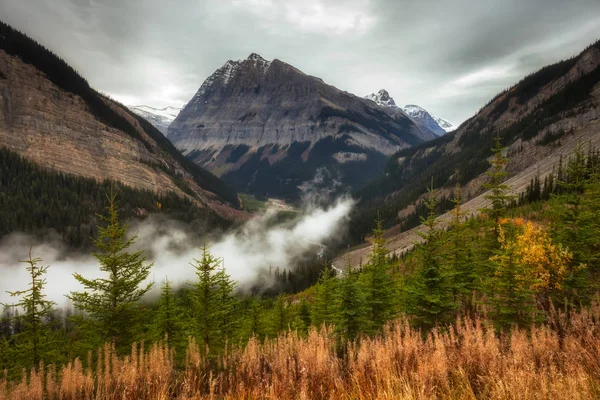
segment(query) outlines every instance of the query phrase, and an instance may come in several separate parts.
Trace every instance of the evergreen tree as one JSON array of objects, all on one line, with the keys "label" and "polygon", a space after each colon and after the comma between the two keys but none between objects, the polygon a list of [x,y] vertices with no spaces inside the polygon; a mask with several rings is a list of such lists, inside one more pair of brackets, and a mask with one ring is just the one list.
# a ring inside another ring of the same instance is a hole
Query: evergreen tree
[{"label": "evergreen tree", "polygon": [[438,324],[451,322],[454,316],[452,312],[456,309],[451,283],[451,276],[443,267],[442,243],[443,233],[437,227],[435,210],[437,203],[434,190],[429,188],[429,197],[425,203],[429,212],[427,218],[422,217],[422,222],[425,228],[424,232],[420,234],[426,243],[418,247],[416,255],[418,267],[416,274],[409,279],[406,286],[406,308],[408,313],[414,316],[417,325],[427,329],[431,328]]},{"label": "evergreen tree", "polygon": [[600,271],[600,234],[600,196],[598,175],[592,173],[588,168],[588,162],[582,148],[578,146],[572,158],[568,160],[566,168],[564,168],[558,181],[559,193],[552,198],[550,211],[552,235],[555,240],[565,246],[572,252],[573,258],[570,268],[570,272],[565,283],[566,294],[569,300],[577,302],[588,302],[595,289],[592,275]]},{"label": "evergreen tree", "polygon": [[175,299],[169,279],[166,277],[161,286],[161,293],[158,302],[158,307],[154,315],[153,329],[154,329],[154,340],[160,340],[166,337],[170,346],[177,344],[181,344],[181,334],[183,331],[183,327],[181,323],[181,313]]},{"label": "evergreen tree", "polygon": [[320,278],[314,289],[314,299],[312,309],[312,323],[318,327],[324,324],[329,325],[333,324],[336,318],[336,304],[338,285],[338,280],[334,275],[333,270],[329,264],[323,270]]},{"label": "evergreen tree", "polygon": [[37,366],[43,358],[48,349],[48,343],[51,333],[47,323],[56,304],[54,302],[47,300],[44,291],[44,287],[46,283],[44,276],[47,272],[48,266],[41,266],[37,265],[42,261],[40,258],[33,258],[30,247],[28,260],[19,261],[28,264],[26,268],[29,274],[30,281],[29,288],[24,290],[12,292],[7,292],[14,297],[21,297],[20,301],[9,306],[19,308],[23,310],[25,314],[16,317],[22,322],[22,330],[14,335],[12,339],[16,342],[16,352],[21,362],[21,365],[28,366]]},{"label": "evergreen tree", "polygon": [[284,296],[280,294],[276,297],[271,314],[271,329],[273,336],[274,336],[285,330],[289,327],[288,323],[289,319],[288,306],[287,302]]},{"label": "evergreen tree", "polygon": [[233,340],[239,329],[239,320],[236,314],[238,303],[234,296],[234,292],[236,287],[236,282],[232,280],[226,272],[225,268],[222,266],[216,274],[215,277],[215,285],[217,305],[217,311],[218,327],[221,340]]},{"label": "evergreen tree", "polygon": [[261,338],[264,334],[263,313],[264,312],[263,308],[261,304],[257,299],[253,297],[249,301],[247,312],[247,321],[248,337],[255,335]]},{"label": "evergreen tree", "polygon": [[300,302],[298,313],[298,318],[300,323],[299,327],[303,332],[307,332],[309,327],[311,323],[311,311],[308,302],[303,298]]},{"label": "evergreen tree", "polygon": [[98,228],[98,237],[93,241],[99,252],[93,254],[100,264],[100,270],[108,276],[100,278],[88,279],[78,273],[74,274],[75,279],[84,286],[85,290],[81,292],[72,292],[67,297],[72,300],[75,308],[83,312],[84,320],[79,319],[89,334],[98,333],[100,341],[107,340],[114,342],[118,351],[127,351],[132,343],[136,338],[140,313],[140,298],[149,291],[153,283],[143,284],[148,277],[153,264],[146,264],[142,251],[131,253],[126,250],[135,242],[137,235],[126,239],[127,225],[120,223],[117,208],[116,195],[112,189],[108,197],[109,202],[106,215],[99,215],[100,220],[106,223],[106,226]]},{"label": "evergreen tree", "polygon": [[217,304],[219,300],[217,293],[217,283],[216,270],[221,261],[210,254],[207,247],[203,245],[202,250],[202,256],[200,260],[195,259],[193,265],[196,270],[197,280],[193,287],[192,296],[196,335],[200,339],[204,346],[209,348],[219,342],[220,338],[219,325],[221,321]]},{"label": "evergreen tree", "polygon": [[340,297],[340,310],[338,320],[337,329],[341,336],[348,340],[356,339],[360,332],[369,327],[370,323],[367,318],[364,295],[359,284],[359,273],[355,271],[348,265],[346,276],[341,280]]},{"label": "evergreen tree", "polygon": [[474,258],[468,245],[470,241],[467,228],[464,222],[465,213],[462,209],[461,187],[457,184],[455,188],[453,201],[454,207],[451,213],[452,219],[449,226],[448,237],[448,252],[445,258],[448,272],[452,282],[452,288],[454,295],[456,301],[462,303],[464,311],[469,314],[475,311],[472,302],[472,297],[474,292],[477,288],[477,273],[480,272],[476,267]]},{"label": "evergreen tree", "polygon": [[497,239],[499,236],[499,220],[505,216],[507,204],[515,197],[508,194],[509,188],[504,182],[508,174],[505,169],[509,159],[503,155],[504,149],[502,145],[500,136],[496,136],[495,141],[495,145],[492,149],[494,155],[491,164],[491,169],[486,174],[489,180],[483,187],[491,192],[484,197],[492,202],[490,207],[480,210],[485,214],[487,214],[494,223],[494,231]]},{"label": "evergreen tree", "polygon": [[380,330],[396,313],[396,287],[388,271],[387,251],[384,246],[385,242],[383,235],[382,220],[378,218],[373,234],[373,246],[370,255],[369,262],[364,268],[361,276],[362,284],[366,298],[366,307],[370,318],[371,324],[370,330],[373,332]]}]

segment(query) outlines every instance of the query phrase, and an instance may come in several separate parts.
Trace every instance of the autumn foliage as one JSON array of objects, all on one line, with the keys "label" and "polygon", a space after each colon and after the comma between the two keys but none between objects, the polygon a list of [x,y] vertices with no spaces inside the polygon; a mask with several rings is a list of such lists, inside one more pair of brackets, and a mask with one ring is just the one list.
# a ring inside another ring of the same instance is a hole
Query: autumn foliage
[{"label": "autumn foliage", "polygon": [[178,369],[173,361],[174,354],[165,340],[147,349],[135,344],[128,356],[118,358],[112,346],[107,345],[83,363],[78,358],[58,371],[52,367],[33,369],[19,382],[11,383],[0,379],[0,400],[33,399],[238,399],[440,399],[594,399],[600,397],[600,306],[596,302],[592,307],[573,314],[553,312],[550,325],[562,327],[561,334],[546,324],[497,335],[486,321],[465,319],[448,329],[434,329],[425,337],[402,319],[387,325],[382,334],[372,337],[364,337],[340,347],[331,328],[311,329],[306,337],[290,330],[264,342],[252,337],[244,348],[234,348],[224,353],[216,360],[208,360],[193,339],[189,343],[184,366]]}]

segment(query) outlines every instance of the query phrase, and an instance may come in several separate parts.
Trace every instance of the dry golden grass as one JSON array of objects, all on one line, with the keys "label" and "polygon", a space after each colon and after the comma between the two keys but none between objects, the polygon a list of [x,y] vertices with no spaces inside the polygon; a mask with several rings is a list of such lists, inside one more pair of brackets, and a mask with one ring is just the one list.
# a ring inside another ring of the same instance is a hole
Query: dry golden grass
[{"label": "dry golden grass", "polygon": [[[600,306],[596,305],[573,315],[554,313],[549,324],[498,336],[482,321],[463,320],[447,330],[434,330],[425,338],[404,320],[394,322],[378,337],[362,339],[341,348],[331,329],[311,330],[306,338],[290,331],[264,343],[252,338],[244,348],[229,349],[217,359],[205,357],[207,349],[200,348],[192,338],[189,343],[184,368],[177,369],[173,362],[173,353],[166,344],[159,343],[146,350],[141,346],[134,345],[129,356],[120,359],[109,344],[99,351],[95,368],[84,368],[78,359],[57,371],[51,366],[34,369],[19,382],[7,382],[6,376],[0,376],[0,400],[33,399],[329,399],[600,399]],[[88,366],[92,364],[90,355],[87,361]]]}]

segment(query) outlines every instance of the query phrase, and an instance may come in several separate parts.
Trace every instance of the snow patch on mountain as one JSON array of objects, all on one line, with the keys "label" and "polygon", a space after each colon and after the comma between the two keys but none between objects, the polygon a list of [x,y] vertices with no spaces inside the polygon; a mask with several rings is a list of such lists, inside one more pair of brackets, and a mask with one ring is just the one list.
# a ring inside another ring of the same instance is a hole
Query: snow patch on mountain
[{"label": "snow patch on mountain", "polygon": [[453,125],[453,124],[446,120],[432,115],[432,117],[436,122],[439,126],[447,132],[450,132],[456,130],[458,126]]},{"label": "snow patch on mountain", "polygon": [[403,111],[408,115],[414,120],[418,122],[440,136],[452,130],[457,129],[449,122],[441,118],[431,115],[428,111],[417,105],[411,104],[403,107]]},{"label": "snow patch on mountain", "polygon": [[144,105],[140,105],[136,106],[128,106],[129,109],[136,114],[146,119],[162,133],[166,135],[168,126],[177,116],[181,110],[181,108],[168,106],[160,109]]}]

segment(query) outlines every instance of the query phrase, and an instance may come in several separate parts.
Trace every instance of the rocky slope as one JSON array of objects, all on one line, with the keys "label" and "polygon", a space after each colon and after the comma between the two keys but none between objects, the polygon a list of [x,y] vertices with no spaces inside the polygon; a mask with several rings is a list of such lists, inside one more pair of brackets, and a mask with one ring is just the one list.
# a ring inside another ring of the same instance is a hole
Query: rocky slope
[{"label": "rocky slope", "polygon": [[474,116],[461,125],[457,130],[417,148],[400,151],[390,159],[385,175],[357,193],[362,200],[354,219],[352,237],[356,240],[368,233],[373,221],[379,213],[389,227],[395,225],[390,236],[390,243],[395,242],[392,250],[406,248],[416,236],[406,233],[399,234],[405,221],[410,217],[417,203],[433,180],[441,195],[449,196],[457,182],[461,185],[463,198],[471,201],[467,207],[473,212],[484,205],[482,185],[486,180],[484,173],[490,168],[489,159],[494,136],[500,135],[510,161],[506,168],[510,176],[508,183],[514,193],[522,191],[536,173],[542,178],[556,167],[560,156],[568,157],[578,144],[600,145],[600,42],[596,42],[577,56],[549,66],[525,78],[519,83],[495,97]]},{"label": "rocky slope", "polygon": [[142,117],[148,121],[163,134],[166,135],[168,127],[177,116],[181,110],[181,108],[169,106],[161,109],[159,109],[144,105],[137,106],[128,106],[128,108],[136,114]]},{"label": "rocky slope", "polygon": [[229,61],[207,79],[169,127],[168,138],[185,154],[199,164],[214,172],[241,190],[260,195],[276,196],[294,199],[301,194],[307,183],[316,179],[322,184],[331,185],[337,182],[341,191],[348,186],[358,187],[380,173],[388,156],[401,149],[408,148],[435,138],[433,134],[422,129],[404,114],[390,115],[372,102],[342,91],[279,60],[267,61],[255,53],[244,60]]},{"label": "rocky slope", "polygon": [[233,190],[217,178],[187,160],[162,135],[143,119],[132,114],[123,106],[97,93],[67,64],[49,51],[7,25],[0,23],[0,146],[5,147],[40,165],[65,173],[91,178],[100,181],[108,179],[118,181],[133,188],[164,194],[170,192],[192,199],[197,206],[211,208],[223,216],[232,217],[239,212],[231,208],[238,205],[237,196]]}]

